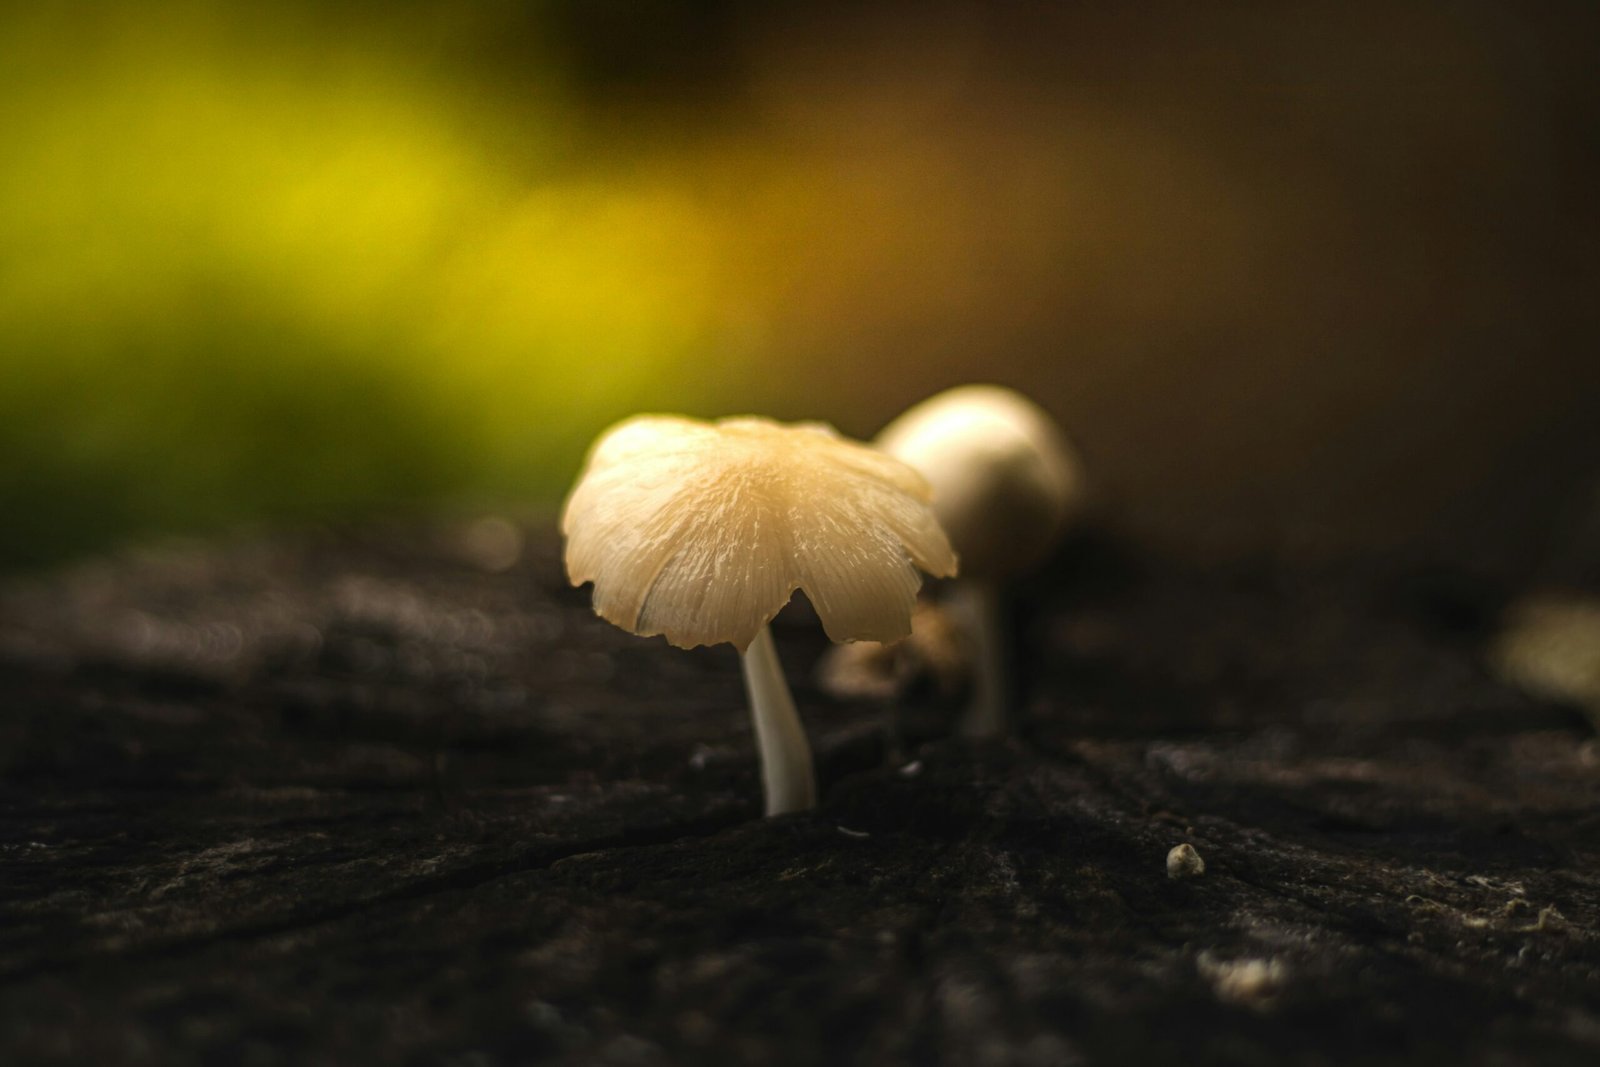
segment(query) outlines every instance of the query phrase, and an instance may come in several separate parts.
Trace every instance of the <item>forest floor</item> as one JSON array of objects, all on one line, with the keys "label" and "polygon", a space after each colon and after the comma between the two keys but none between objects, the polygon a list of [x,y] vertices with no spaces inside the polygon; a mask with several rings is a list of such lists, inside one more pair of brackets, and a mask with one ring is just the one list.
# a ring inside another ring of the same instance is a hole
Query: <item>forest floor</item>
[{"label": "forest floor", "polygon": [[[132,553],[6,584],[0,595],[0,1063],[585,1064],[1600,1063],[1600,740],[1580,711],[1511,689],[1485,666],[1484,644],[1507,592],[1470,575],[1379,560],[1297,565],[1266,557],[1200,565],[1097,542],[1033,584],[1017,608],[1022,724],[1015,739],[972,744],[951,735],[955,700],[915,684],[900,699],[894,745],[885,706],[827,697],[813,679],[826,640],[801,603],[773,627],[819,759],[821,806],[811,813],[765,820],[736,656],[728,647],[685,652],[608,627],[562,579],[556,539],[536,530],[504,557],[484,530],[312,535]],[[1169,878],[1165,858],[1186,842],[1205,860],[1201,876]]]}]

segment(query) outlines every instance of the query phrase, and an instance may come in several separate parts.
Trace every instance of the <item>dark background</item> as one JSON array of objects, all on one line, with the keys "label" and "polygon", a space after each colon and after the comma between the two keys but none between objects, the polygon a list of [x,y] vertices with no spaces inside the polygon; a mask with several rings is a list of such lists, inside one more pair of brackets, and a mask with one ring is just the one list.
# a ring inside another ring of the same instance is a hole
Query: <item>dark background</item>
[{"label": "dark background", "polygon": [[1600,360],[1595,357],[1600,12],[1590,3],[991,5],[472,3],[443,6],[182,3],[11,5],[0,32],[0,564],[33,564],[159,533],[312,522],[402,510],[548,509],[560,498],[588,440],[609,421],[641,409],[823,418],[867,436],[906,404],[962,380],[999,380],[1033,393],[1080,439],[1110,515],[1137,534],[1174,544],[1395,549],[1533,567],[1593,533],[1600,434]]}]

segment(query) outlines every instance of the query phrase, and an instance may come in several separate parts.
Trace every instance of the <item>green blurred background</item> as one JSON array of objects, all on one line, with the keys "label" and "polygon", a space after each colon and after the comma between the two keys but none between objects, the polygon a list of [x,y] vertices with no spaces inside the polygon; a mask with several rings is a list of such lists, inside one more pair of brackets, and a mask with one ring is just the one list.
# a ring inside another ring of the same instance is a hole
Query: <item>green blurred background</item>
[{"label": "green blurred background", "polygon": [[534,515],[559,501],[591,436],[634,410],[819,417],[866,436],[908,403],[961,380],[999,380],[1033,393],[1078,437],[1116,522],[1155,541],[1393,548],[1516,559],[1555,551],[1600,515],[1600,230],[1593,200],[1600,174],[1600,4],[1009,5],[590,2],[343,5],[158,2],[6,5],[0,39],[0,567],[37,565],[159,534],[486,508]]}]

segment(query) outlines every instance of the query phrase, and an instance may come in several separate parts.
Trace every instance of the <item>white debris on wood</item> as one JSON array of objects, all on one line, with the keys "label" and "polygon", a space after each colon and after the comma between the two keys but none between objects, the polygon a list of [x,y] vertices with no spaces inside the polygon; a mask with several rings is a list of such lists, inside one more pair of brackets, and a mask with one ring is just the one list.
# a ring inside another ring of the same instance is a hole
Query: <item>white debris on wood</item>
[{"label": "white debris on wood", "polygon": [[1196,960],[1201,975],[1210,983],[1217,998],[1222,1002],[1258,1009],[1266,1008],[1288,980],[1288,968],[1281,960],[1255,958],[1231,960],[1220,960],[1208,952],[1202,952]]},{"label": "white debris on wood", "polygon": [[1182,843],[1170,850],[1165,861],[1168,878],[1179,880],[1198,877],[1205,872],[1206,866],[1204,860],[1190,843]]}]

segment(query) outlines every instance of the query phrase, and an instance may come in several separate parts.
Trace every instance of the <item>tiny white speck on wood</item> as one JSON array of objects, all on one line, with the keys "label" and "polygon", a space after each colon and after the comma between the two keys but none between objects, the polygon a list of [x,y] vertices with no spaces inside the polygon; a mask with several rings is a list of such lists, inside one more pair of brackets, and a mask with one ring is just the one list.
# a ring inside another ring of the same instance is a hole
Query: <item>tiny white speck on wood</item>
[{"label": "tiny white speck on wood", "polygon": [[1197,877],[1203,874],[1206,868],[1204,860],[1193,846],[1187,843],[1183,843],[1169,850],[1166,861],[1167,877],[1180,880]]}]

